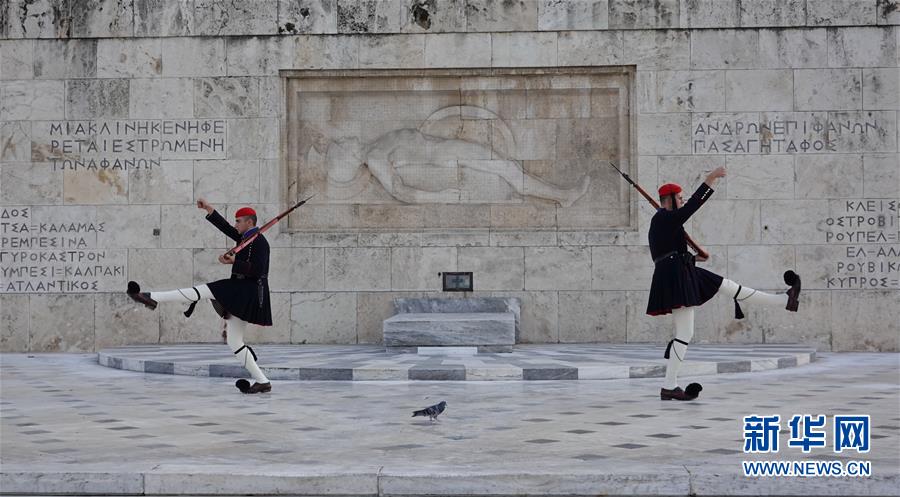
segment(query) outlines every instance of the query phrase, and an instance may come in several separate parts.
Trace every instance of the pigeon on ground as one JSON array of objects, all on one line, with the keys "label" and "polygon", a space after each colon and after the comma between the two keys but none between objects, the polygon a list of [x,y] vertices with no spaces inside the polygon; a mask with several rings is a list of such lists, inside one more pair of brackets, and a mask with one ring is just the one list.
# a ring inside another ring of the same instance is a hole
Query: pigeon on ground
[{"label": "pigeon on ground", "polygon": [[442,401],[437,404],[433,405],[421,410],[414,411],[411,417],[422,416],[428,416],[431,421],[435,421],[440,414],[444,411],[447,404],[445,401]]}]

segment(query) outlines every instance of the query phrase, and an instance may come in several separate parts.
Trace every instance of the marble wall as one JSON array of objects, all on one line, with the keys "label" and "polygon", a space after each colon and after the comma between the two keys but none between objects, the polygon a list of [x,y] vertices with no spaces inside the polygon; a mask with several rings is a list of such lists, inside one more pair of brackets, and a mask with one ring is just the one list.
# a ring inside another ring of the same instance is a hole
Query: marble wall
[{"label": "marble wall", "polygon": [[[628,167],[646,190],[672,180],[692,189],[709,169],[725,164],[730,172],[687,228],[713,255],[707,267],[750,287],[781,291],[781,272],[795,267],[805,280],[800,312],[745,307],[747,319],[734,321],[732,301],[718,297],[698,312],[696,341],[708,343],[810,343],[822,350],[900,350],[900,278],[898,124],[900,100],[900,4],[893,0],[583,0],[579,1],[377,0],[10,0],[0,4],[0,351],[90,351],[109,346],[142,343],[209,342],[219,340],[219,322],[209,305],[185,320],[178,305],[164,304],[155,313],[135,306],[122,292],[129,278],[155,290],[182,287],[223,277],[228,271],[214,260],[229,244],[203,218],[193,201],[203,196],[228,216],[244,204],[255,205],[263,220],[276,215],[293,195],[327,179],[299,163],[301,140],[289,139],[292,124],[316,105],[290,106],[298,74],[456,71],[570,71],[580,68],[629,74]],[[391,298],[441,295],[439,271],[474,271],[475,294],[522,299],[521,342],[664,342],[672,335],[672,319],[644,315],[652,267],[645,241],[651,208],[606,173],[596,181],[609,187],[609,201],[580,215],[566,217],[563,203],[522,194],[503,181],[474,180],[477,202],[408,200],[369,189],[365,202],[332,202],[331,210],[307,209],[271,230],[274,327],[254,330],[248,340],[287,343],[381,343],[381,320],[391,314]],[[478,101],[525,117],[509,129],[524,133],[519,150],[535,175],[567,188],[577,183],[581,166],[533,157],[547,147],[548,131],[528,127],[528,113],[560,117],[583,111],[574,97],[516,101],[515,93],[477,94]],[[579,124],[555,136],[554,150],[603,150]],[[378,126],[357,129],[345,124],[328,129],[343,139],[379,136]],[[494,134],[475,121],[456,125],[453,135],[471,139]],[[384,113],[396,118],[400,108],[384,103]],[[626,218],[605,217],[604,210],[625,212]]]}]

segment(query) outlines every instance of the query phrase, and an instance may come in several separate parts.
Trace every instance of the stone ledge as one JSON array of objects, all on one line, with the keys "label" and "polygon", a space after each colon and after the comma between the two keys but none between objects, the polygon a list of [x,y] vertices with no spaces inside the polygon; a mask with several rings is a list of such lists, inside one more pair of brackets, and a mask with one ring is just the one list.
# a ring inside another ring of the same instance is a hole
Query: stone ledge
[{"label": "stone ledge", "polygon": [[[596,380],[664,377],[665,361],[662,357],[663,345],[600,344],[572,344],[568,345],[517,345],[511,352],[483,353],[473,356],[434,356],[386,352],[382,346],[364,346],[259,345],[255,347],[261,368],[272,380],[315,381],[331,380],[340,381],[424,380],[429,381],[576,380]],[[101,350],[97,355],[99,364],[107,367],[146,373],[238,378],[250,376],[245,370],[233,363],[226,345],[204,345],[134,346]],[[815,361],[816,353],[812,347],[793,345],[691,345],[691,353],[681,370],[683,376],[710,376],[729,373],[754,373],[768,370],[798,367]]]},{"label": "stone ledge", "polygon": [[[68,469],[55,467],[33,472],[24,466],[5,464],[0,476],[4,494],[109,495],[313,495],[374,496],[441,495],[503,496],[512,495],[737,495],[895,495],[900,479],[897,474],[883,473],[860,479],[814,478],[784,478],[778,479],[746,478],[736,473],[735,465],[711,464],[682,466],[612,460],[592,469],[559,467],[525,468],[490,468],[459,466],[370,466],[351,469],[333,466],[306,468],[284,465],[270,465],[264,470],[250,473],[230,465],[191,465],[163,464],[159,466],[120,471],[101,470],[98,464],[77,465]],[[83,465],[91,469],[79,471]]]}]

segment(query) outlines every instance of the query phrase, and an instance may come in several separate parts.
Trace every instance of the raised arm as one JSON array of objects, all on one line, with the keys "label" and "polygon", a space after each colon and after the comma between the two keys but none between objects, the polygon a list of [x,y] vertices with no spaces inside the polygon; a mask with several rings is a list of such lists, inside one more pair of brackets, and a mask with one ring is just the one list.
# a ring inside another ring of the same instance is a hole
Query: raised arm
[{"label": "raised arm", "polygon": [[714,191],[712,187],[719,178],[725,176],[726,172],[725,167],[719,167],[708,174],[703,184],[701,184],[687,202],[680,208],[672,212],[672,214],[682,225],[700,208]]},{"label": "raised arm", "polygon": [[219,229],[223,233],[234,241],[240,241],[242,238],[240,233],[230,224],[207,202],[201,197],[197,202],[197,207],[207,211],[206,219]]}]

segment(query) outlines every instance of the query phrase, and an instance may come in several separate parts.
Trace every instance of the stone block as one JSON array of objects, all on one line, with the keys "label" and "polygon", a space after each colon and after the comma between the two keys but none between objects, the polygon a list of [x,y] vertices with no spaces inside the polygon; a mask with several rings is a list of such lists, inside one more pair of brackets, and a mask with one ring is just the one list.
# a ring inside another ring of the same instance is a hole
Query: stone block
[{"label": "stone block", "polygon": [[269,282],[271,291],[295,291],[324,290],[324,248],[272,248],[269,273]]},{"label": "stone block", "polygon": [[754,70],[726,71],[726,109],[730,111],[766,111],[793,110],[793,95],[794,87],[793,74],[791,70],[785,69],[783,70]]},{"label": "stone block", "polygon": [[253,2],[233,2],[226,0],[194,0],[194,34],[204,36],[277,35],[277,24],[278,0],[257,0]]},{"label": "stone block", "polygon": [[[225,320],[218,316],[209,301],[202,301],[196,306],[195,311],[189,319],[182,314],[187,310],[187,305],[180,303],[161,303],[155,312],[145,308],[139,310],[145,313],[158,313],[160,321],[160,343],[212,343],[221,344],[222,355],[220,364],[238,364],[225,343],[222,336]],[[174,289],[179,287],[173,286],[165,289]]]},{"label": "stone block", "polygon": [[[846,112],[828,112],[828,121],[839,128],[836,137],[834,132],[829,132],[829,139],[834,143],[834,147],[842,153],[863,152],[893,152],[897,150],[897,113],[887,111],[850,111]],[[841,127],[849,122],[853,129],[849,132]]]},{"label": "stone block", "polygon": [[226,43],[224,38],[204,37],[176,37],[161,39],[161,45],[163,57],[163,77],[209,77],[224,76],[226,72]]},{"label": "stone block", "polygon": [[659,114],[639,115],[637,119],[638,147],[638,155],[660,155],[691,154],[691,113],[677,113],[675,114]]},{"label": "stone block", "polygon": [[267,118],[252,118],[250,119],[232,119],[227,121],[228,135],[227,148],[227,159],[277,159],[279,152],[279,132],[277,119]]},{"label": "stone block", "polygon": [[291,308],[291,343],[300,344],[316,343],[353,344],[357,343],[356,331],[357,325],[357,304],[356,293],[325,293],[314,292],[310,293],[292,293]]},{"label": "stone block", "polygon": [[390,290],[390,249],[384,248],[326,248],[325,255],[325,288],[329,290],[350,290],[357,291]]},{"label": "stone block", "polygon": [[517,247],[500,248],[496,247],[465,247],[458,249],[458,271],[473,271],[473,285],[478,290],[522,290],[524,286],[524,249]]},{"label": "stone block", "polygon": [[67,81],[67,88],[66,117],[77,119],[104,118],[128,118],[129,104],[129,79],[98,79],[96,80],[73,80]]},{"label": "stone block", "polygon": [[0,161],[5,162],[27,162],[31,160],[31,131],[32,127],[30,121],[17,121],[15,122],[0,122]]},{"label": "stone block", "polygon": [[609,0],[589,0],[573,2],[568,2],[556,0],[541,0],[538,4],[538,30],[545,31],[592,30],[606,30],[609,26]]},{"label": "stone block", "polygon": [[474,292],[470,294],[459,294],[438,298],[398,298],[393,301],[395,313],[400,314],[456,313],[499,313],[503,314],[510,313],[514,315],[516,323],[520,322],[521,302],[514,298],[501,298],[485,296],[484,292]]},{"label": "stone block", "polygon": [[7,80],[11,80],[32,79],[34,75],[34,45],[36,43],[32,40],[2,40],[0,43],[0,79]]},{"label": "stone block", "polygon": [[30,352],[51,352],[81,353],[94,351],[94,295],[89,294],[77,295],[31,295],[30,300]]},{"label": "stone block", "polygon": [[525,252],[525,290],[591,290],[591,250],[586,247],[526,247]]},{"label": "stone block", "polygon": [[292,323],[290,318],[292,294],[291,293],[271,292],[270,296],[272,312],[272,326],[248,325],[244,342],[254,344],[272,343],[283,344],[287,344],[291,343],[291,331]]},{"label": "stone block", "polygon": [[194,88],[193,80],[187,78],[167,78],[163,79],[130,79],[129,117],[133,118],[154,119],[181,118],[193,118]]},{"label": "stone block", "polygon": [[679,24],[681,28],[731,28],[738,27],[738,3],[732,0],[682,0],[680,8],[680,17]]},{"label": "stone block", "polygon": [[487,33],[439,33],[426,36],[424,42],[424,59],[425,67],[433,68],[491,67],[491,35]]},{"label": "stone block", "polygon": [[882,27],[862,27],[827,28],[828,62],[828,67],[845,67],[849,68],[870,67],[895,67],[898,54],[897,39],[893,28],[888,26]]},{"label": "stone block", "polygon": [[895,3],[889,0],[878,0],[876,6],[877,24],[891,24],[896,25],[900,24],[900,9],[898,9]]},{"label": "stone block", "polygon": [[188,36],[194,33],[194,15],[193,8],[194,2],[190,0],[134,0],[134,33],[136,37],[163,37]]},{"label": "stone block", "polygon": [[406,33],[425,33],[466,32],[466,0],[448,0],[444,2],[419,2],[401,7],[401,24],[400,31]]},{"label": "stone block", "polygon": [[721,30],[700,30],[691,32],[691,69],[744,69],[756,67],[758,63],[759,32],[755,30],[740,30],[725,29]]},{"label": "stone block", "polygon": [[638,31],[624,31],[624,64],[636,64],[638,70],[658,70],[669,69],[676,70],[680,69],[685,70],[691,68],[691,32],[686,30],[638,30]]},{"label": "stone block", "polygon": [[138,305],[123,292],[110,294],[99,294],[94,297],[95,333],[94,350],[99,350],[104,348],[143,344],[157,344],[160,340],[160,317],[159,313]]},{"label": "stone block", "polygon": [[70,35],[75,38],[121,38],[134,36],[134,15],[133,2],[123,2],[119,0],[70,0],[71,30]]},{"label": "stone block", "polygon": [[30,324],[29,295],[14,295],[2,294],[0,298],[0,352],[14,352],[19,353],[29,351]]},{"label": "stone block", "polygon": [[758,290],[780,290],[784,289],[783,274],[785,270],[795,268],[794,248],[790,246],[741,246],[728,248],[728,269],[727,274],[729,279]]},{"label": "stone block", "polygon": [[[193,286],[223,279],[230,277],[230,268],[218,262],[218,256],[226,251],[225,245],[220,247],[203,249],[195,248],[191,249],[192,254],[193,272],[192,276]],[[234,244],[228,244],[229,247]]]},{"label": "stone block", "polygon": [[278,0],[278,34],[332,34],[337,33],[337,0]]},{"label": "stone block", "polygon": [[365,37],[360,40],[359,53],[359,68],[388,68],[421,67],[425,65],[425,35],[411,34],[409,35],[388,35],[376,37]]},{"label": "stone block", "polygon": [[670,113],[700,111],[710,111],[725,108],[726,82],[725,71],[659,71],[654,73],[655,87],[648,88],[648,95],[652,100],[646,103],[651,106],[647,112],[659,112]]},{"label": "stone block", "polygon": [[193,198],[193,166],[191,161],[162,161],[160,166],[149,169],[137,169],[129,172],[128,184],[129,188],[129,204],[183,204],[190,203]]},{"label": "stone block", "polygon": [[[507,121],[508,127],[515,142],[515,149],[510,151],[511,159],[520,160],[551,160],[556,158],[556,143],[558,135],[557,119],[518,119]],[[491,137],[493,143],[501,143],[505,136],[501,128],[493,125]]]},{"label": "stone block", "polygon": [[650,253],[647,247],[633,246],[606,246],[602,247],[591,247],[591,259],[593,266],[591,288],[595,290],[638,290],[649,289],[654,267]]},{"label": "stone block", "polygon": [[67,170],[63,172],[63,195],[65,203],[78,204],[126,204],[128,200],[128,173],[123,170],[101,170],[96,171],[90,170],[89,171]]},{"label": "stone block", "polygon": [[806,22],[806,0],[756,0],[751,2],[739,2],[738,16],[740,26],[745,28],[749,27],[804,26]]},{"label": "stone block", "polygon": [[826,31],[823,27],[816,29],[759,29],[759,65],[768,68],[819,68],[827,66],[827,54]]},{"label": "stone block", "polygon": [[254,203],[258,201],[259,195],[259,160],[227,160],[223,161],[212,160],[208,161],[194,161],[194,193],[197,198],[204,198],[212,203]]},{"label": "stone block", "polygon": [[857,110],[862,108],[862,75],[860,69],[801,69],[794,71],[795,79],[795,109],[800,110],[818,110],[822,109],[845,110]]},{"label": "stone block", "polygon": [[558,311],[559,307],[558,292],[554,291],[537,291],[531,292],[499,291],[490,293],[491,297],[514,298],[519,299],[521,315],[519,319],[516,343],[559,343]]},{"label": "stone block", "polygon": [[406,3],[399,0],[337,0],[337,33],[398,33],[406,18]]},{"label": "stone block", "polygon": [[418,298],[426,296],[426,292],[357,292],[357,336],[359,344],[383,344],[383,321],[394,314],[394,298]]},{"label": "stone block", "polygon": [[864,181],[862,156],[854,154],[831,154],[827,155],[812,154],[808,155],[796,155],[795,160],[795,199],[858,198],[863,196],[863,185]]},{"label": "stone block", "polygon": [[63,81],[0,81],[0,120],[43,120],[61,119],[65,117],[65,86]]},{"label": "stone block", "polygon": [[103,224],[104,230],[97,234],[97,246],[104,248],[158,248],[160,244],[160,237],[153,232],[160,228],[160,206],[154,205],[125,205],[123,206],[98,206],[96,210],[96,222]]},{"label": "stone block", "polygon": [[[804,245],[796,247],[796,272],[801,275],[804,290],[811,289],[822,289],[839,288],[843,285],[848,285],[850,280],[846,279],[850,276],[859,276],[859,272],[851,274],[843,268],[838,268],[838,263],[855,262],[847,259],[847,245]],[[809,243],[817,243],[817,240],[809,240]],[[843,282],[840,278],[845,278]]]},{"label": "stone block", "polygon": [[[492,67],[529,67],[554,66],[558,65],[557,33],[492,33]],[[529,6],[537,3],[528,2]]]},{"label": "stone block", "polygon": [[623,343],[626,338],[626,297],[624,291],[611,291],[607,292],[597,291],[580,292],[563,291],[559,293],[559,343]]},{"label": "stone block", "polygon": [[493,0],[487,0],[483,2],[466,2],[466,27],[469,32],[492,32],[517,31],[534,32],[538,27],[538,2],[509,2]]},{"label": "stone block", "polygon": [[[659,156],[658,161],[658,182],[655,176],[644,184],[659,185],[671,182],[681,185],[684,190],[682,195],[689,198],[705,179],[709,172],[724,164],[723,158],[719,156]],[[713,200],[724,200],[728,198],[727,176],[725,181],[721,180],[714,186]],[[643,204],[642,197],[639,201],[639,210],[648,211]],[[650,208],[648,213],[651,217],[653,213]]]},{"label": "stone block", "polygon": [[484,312],[468,313],[454,312],[452,313],[407,313],[397,314],[384,321],[384,343],[386,347],[430,346],[450,346],[511,345],[515,344],[515,316],[511,313],[498,313]]},{"label": "stone block", "polygon": [[34,78],[39,79],[92,78],[97,76],[97,54],[98,40],[34,40]]},{"label": "stone block", "polygon": [[393,290],[431,290],[438,291],[442,289],[442,279],[438,273],[449,271],[456,271],[457,249],[453,247],[393,247],[391,251],[391,286]]},{"label": "stone block", "polygon": [[490,235],[490,245],[496,247],[505,247],[553,246],[558,245],[557,238],[557,233],[554,231],[501,231],[492,231]]},{"label": "stone block", "polygon": [[296,40],[294,65],[294,69],[353,69],[359,67],[359,50],[360,38],[351,36],[330,36],[326,37],[308,36],[296,36]]},{"label": "stone block", "polygon": [[680,20],[680,6],[678,0],[609,0],[609,29],[659,29],[678,28]]},{"label": "stone block", "polygon": [[284,113],[282,80],[278,77],[263,77],[258,79],[260,95],[259,106],[260,104],[259,117],[284,117]]},{"label": "stone block", "polygon": [[898,156],[895,152],[894,154],[868,154],[863,156],[863,198],[897,198],[900,191],[900,166],[898,166]]},{"label": "stone block", "polygon": [[671,315],[657,316],[651,316],[646,314],[649,297],[649,291],[626,291],[626,343],[650,343],[663,344],[671,338],[674,328],[674,322]]},{"label": "stone block", "polygon": [[128,251],[128,273],[127,280],[132,280],[139,283],[143,291],[162,291],[188,287],[192,286],[192,253],[190,249],[133,249]]},{"label": "stone block", "polygon": [[157,39],[102,39],[97,41],[97,78],[144,78],[157,77],[162,74],[162,54],[161,41]]},{"label": "stone block", "polygon": [[69,36],[72,22],[69,5],[69,0],[48,0],[36,2],[29,0],[12,0],[6,2],[8,18],[8,37],[13,38],[64,38]]},{"label": "stone block", "polygon": [[[760,242],[760,233],[761,229],[760,218],[760,201],[732,200],[720,200],[714,199],[708,201],[697,215],[692,216],[693,235],[705,244],[729,245],[756,244]],[[725,199],[725,195],[719,198]]]},{"label": "stone block", "polygon": [[257,79],[245,77],[209,78],[195,79],[194,98],[194,116],[199,117],[257,117],[259,110],[259,83]]},{"label": "stone block", "polygon": [[877,291],[873,290],[833,291],[831,309],[832,335],[832,351],[872,351],[895,352],[900,351],[900,336],[897,332],[897,324],[900,320],[900,311],[897,305],[897,290]]},{"label": "stone block", "polygon": [[16,204],[62,204],[63,177],[56,173],[52,173],[50,164],[26,162],[2,162],[0,166],[0,192],[5,203]]},{"label": "stone block", "polygon": [[[162,220],[160,234],[160,242],[163,248],[223,248],[232,244],[225,235],[214,226],[204,219],[206,212],[201,210],[194,204],[186,205],[160,205],[160,216]],[[225,215],[224,209],[220,207],[219,214]]]},{"label": "stone block", "polygon": [[293,67],[295,42],[291,37],[251,36],[227,38],[226,43],[226,71],[229,76],[278,76],[279,69],[289,69]]},{"label": "stone block", "polygon": [[761,202],[760,218],[762,229],[761,242],[765,244],[771,244],[822,243],[826,241],[821,228],[821,224],[828,215],[828,205],[826,200],[768,200]]},{"label": "stone block", "polygon": [[863,69],[863,109],[868,110],[888,110],[900,108],[900,68],[895,67],[893,68],[883,68]]},{"label": "stone block", "polygon": [[558,62],[560,66],[616,65],[621,64],[624,58],[624,34],[619,31],[567,31],[558,33]]},{"label": "stone block", "polygon": [[814,290],[801,292],[799,308],[797,313],[788,312],[780,308],[746,305],[742,306],[748,319],[736,322],[743,326],[759,329],[762,333],[766,344],[776,344],[781,343],[810,345],[821,351],[831,351],[832,335],[836,331],[832,326],[832,292]]},{"label": "stone block", "polygon": [[874,25],[876,21],[876,2],[871,0],[830,0],[826,1],[807,1],[807,17],[806,21],[808,26],[829,26]]},{"label": "stone block", "polygon": [[792,156],[780,155],[748,156],[727,156],[726,163],[729,173],[726,179],[728,186],[727,198],[732,199],[792,199],[794,194],[794,161]]}]

